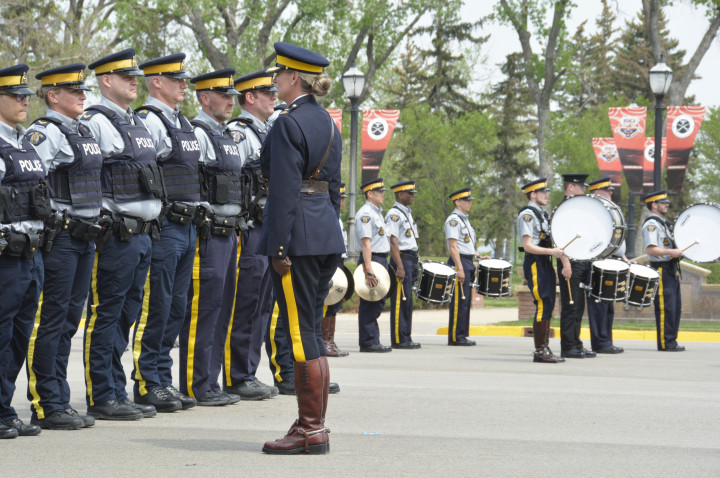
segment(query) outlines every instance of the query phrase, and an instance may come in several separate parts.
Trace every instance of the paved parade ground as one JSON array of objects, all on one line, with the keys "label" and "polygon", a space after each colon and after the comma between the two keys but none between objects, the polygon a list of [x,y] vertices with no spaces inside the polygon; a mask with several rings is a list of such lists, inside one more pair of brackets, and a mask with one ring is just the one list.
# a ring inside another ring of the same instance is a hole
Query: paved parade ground
[{"label": "paved parade ground", "polygon": [[[477,347],[448,347],[436,329],[447,325],[446,311],[419,312],[412,339],[422,343],[421,350],[396,350],[387,354],[358,353],[356,315],[338,315],[337,343],[351,354],[346,358],[330,358],[331,379],[341,385],[341,394],[331,395],[326,419],[330,430],[331,454],[323,456],[269,456],[259,452],[264,441],[281,437],[289,427],[297,411],[294,397],[282,396],[259,402],[243,401],[227,407],[200,407],[133,422],[98,421],[93,428],[74,431],[43,431],[40,436],[2,440],[2,477],[211,476],[215,477],[296,476],[336,477],[457,476],[508,477],[705,477],[720,476],[720,343],[684,342],[688,349],[685,353],[657,352],[653,341],[615,341],[626,350],[622,355],[606,355],[554,365],[532,363],[532,338],[477,336]],[[69,371],[75,409],[85,411],[81,334],[74,340]],[[506,319],[515,309],[473,310],[472,325]],[[13,404],[23,420],[29,421],[29,405],[25,397],[26,381],[23,369]],[[264,355],[258,376],[264,383],[273,383]],[[389,331],[387,312],[380,319],[381,332]],[[124,354],[126,373],[131,370],[131,353]],[[559,339],[551,339],[551,347],[559,353]],[[389,346],[388,334],[382,335],[381,342]]]}]

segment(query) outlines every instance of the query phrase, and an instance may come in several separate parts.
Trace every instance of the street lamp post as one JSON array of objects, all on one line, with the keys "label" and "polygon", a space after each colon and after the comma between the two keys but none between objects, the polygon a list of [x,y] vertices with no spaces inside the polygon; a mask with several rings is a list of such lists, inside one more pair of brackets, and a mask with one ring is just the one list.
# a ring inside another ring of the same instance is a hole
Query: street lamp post
[{"label": "street lamp post", "polygon": [[342,75],[342,81],[344,89],[351,102],[351,132],[350,155],[349,190],[348,235],[348,257],[354,259],[358,257],[355,234],[355,221],[357,189],[357,143],[358,115],[359,110],[358,106],[361,95],[365,85],[365,75],[358,69],[354,65]]},{"label": "street lamp post", "polygon": [[663,60],[661,55],[660,62],[649,70],[649,80],[651,89],[656,98],[655,113],[655,138],[654,161],[654,188],[656,191],[661,189],[662,160],[662,132],[664,124],[663,115],[664,108],[663,104],[663,100],[671,85],[673,72]]}]

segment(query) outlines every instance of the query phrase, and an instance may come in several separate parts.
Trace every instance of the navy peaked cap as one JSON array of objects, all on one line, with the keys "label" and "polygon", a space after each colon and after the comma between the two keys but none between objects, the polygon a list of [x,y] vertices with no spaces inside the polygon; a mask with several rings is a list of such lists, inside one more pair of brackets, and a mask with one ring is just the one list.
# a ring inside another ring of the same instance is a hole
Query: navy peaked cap
[{"label": "navy peaked cap", "polygon": [[35,75],[35,78],[41,81],[41,86],[46,87],[62,87],[87,91],[91,90],[85,85],[84,78],[84,71],[87,66],[83,63],[75,63],[46,70]]},{"label": "navy peaked cap", "polygon": [[241,94],[234,88],[234,79],[235,69],[231,68],[223,68],[210,73],[203,74],[195,77],[190,80],[191,83],[195,84],[196,91],[215,91],[226,94],[237,95]]},{"label": "navy peaked cap", "polygon": [[189,79],[190,77],[185,68],[185,53],[177,53],[153,59],[139,65],[145,76],[166,76],[177,79]]},{"label": "navy peaked cap", "polygon": [[108,55],[90,64],[88,67],[95,71],[96,76],[100,75],[113,73],[122,75],[135,76],[143,76],[143,73],[138,67],[134,49],[129,48],[122,51]]},{"label": "navy peaked cap", "polygon": [[562,175],[564,182],[569,183],[577,183],[587,187],[587,185],[585,182],[589,174],[573,173],[568,173]]},{"label": "navy peaked cap", "polygon": [[0,90],[13,94],[23,94],[30,95],[35,93],[27,85],[27,73],[29,70],[29,66],[25,64],[19,64],[14,66],[6,68],[0,70]]},{"label": "navy peaked cap", "polygon": [[238,77],[235,81],[235,88],[242,93],[253,90],[260,90],[276,92],[277,89],[273,82],[274,71],[261,70]]},{"label": "navy peaked cap", "polygon": [[330,64],[329,60],[319,54],[293,44],[285,42],[275,42],[274,47],[277,55],[276,62],[277,67],[269,70],[286,69],[295,70],[301,72],[317,74],[322,73],[324,67],[326,67]]}]

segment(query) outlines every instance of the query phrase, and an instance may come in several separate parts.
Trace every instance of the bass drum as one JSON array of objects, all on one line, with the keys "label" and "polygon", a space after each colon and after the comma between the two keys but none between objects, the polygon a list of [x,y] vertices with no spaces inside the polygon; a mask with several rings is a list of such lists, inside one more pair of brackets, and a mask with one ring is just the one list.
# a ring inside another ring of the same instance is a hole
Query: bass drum
[{"label": "bass drum", "polygon": [[565,255],[574,260],[591,260],[608,258],[623,244],[626,232],[626,226],[624,217],[620,208],[611,201],[600,196],[575,196],[566,200],[555,208],[551,221],[551,236],[556,246],[562,248],[568,246],[565,250]]},{"label": "bass drum", "polygon": [[682,250],[690,246],[683,254],[685,258],[698,263],[718,262],[720,258],[720,206],[713,204],[700,204],[691,205],[679,214],[674,225],[674,237],[678,248]]},{"label": "bass drum", "polygon": [[342,263],[336,270],[331,280],[329,292],[325,299],[324,304],[327,306],[334,305],[343,300],[347,301],[354,294],[354,279],[348,268]]}]

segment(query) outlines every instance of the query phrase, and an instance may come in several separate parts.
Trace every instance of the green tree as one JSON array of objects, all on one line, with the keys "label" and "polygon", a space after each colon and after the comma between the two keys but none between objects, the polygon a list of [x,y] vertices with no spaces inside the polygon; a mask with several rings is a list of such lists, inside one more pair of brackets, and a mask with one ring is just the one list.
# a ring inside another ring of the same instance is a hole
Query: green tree
[{"label": "green tree", "polygon": [[690,180],[693,185],[692,189],[687,187],[683,189],[692,191],[691,202],[709,202],[720,203],[720,166],[720,156],[718,152],[720,148],[720,106],[708,110],[707,114],[697,138],[693,153],[688,166],[688,175],[686,179],[686,183]]}]

